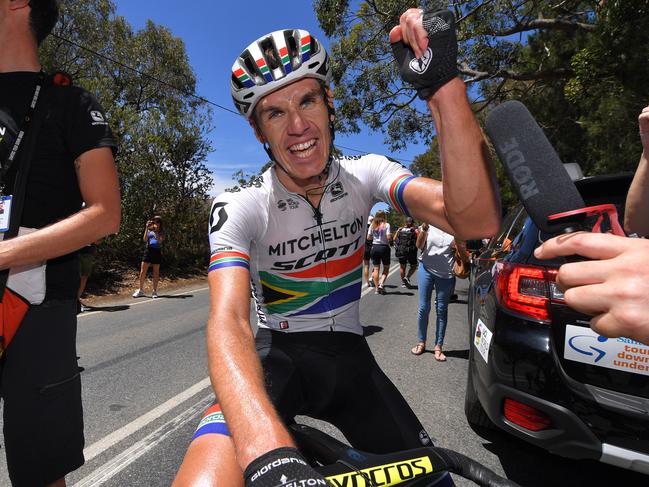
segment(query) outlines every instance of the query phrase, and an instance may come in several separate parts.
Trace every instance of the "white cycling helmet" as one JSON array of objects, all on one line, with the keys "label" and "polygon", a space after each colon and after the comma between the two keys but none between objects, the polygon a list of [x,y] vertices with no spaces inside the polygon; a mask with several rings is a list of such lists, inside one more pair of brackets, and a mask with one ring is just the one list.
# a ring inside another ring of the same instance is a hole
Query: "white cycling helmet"
[{"label": "white cycling helmet", "polygon": [[261,37],[249,45],[234,62],[232,69],[231,92],[235,105],[240,113],[248,119],[252,116],[255,106],[261,98],[278,89],[302,78],[311,77],[329,84],[333,75],[327,52],[317,39],[304,30],[296,29],[276,31]]}]

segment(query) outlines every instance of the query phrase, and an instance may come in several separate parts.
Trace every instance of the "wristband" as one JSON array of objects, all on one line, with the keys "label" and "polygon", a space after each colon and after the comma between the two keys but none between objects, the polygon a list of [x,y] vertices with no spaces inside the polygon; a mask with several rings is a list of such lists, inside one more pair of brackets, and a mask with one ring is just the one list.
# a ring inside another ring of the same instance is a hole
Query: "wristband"
[{"label": "wristband", "polygon": [[266,453],[249,464],[244,473],[245,487],[279,487],[284,485],[332,487],[330,483],[320,474],[312,468],[295,448],[287,447],[281,447]]}]

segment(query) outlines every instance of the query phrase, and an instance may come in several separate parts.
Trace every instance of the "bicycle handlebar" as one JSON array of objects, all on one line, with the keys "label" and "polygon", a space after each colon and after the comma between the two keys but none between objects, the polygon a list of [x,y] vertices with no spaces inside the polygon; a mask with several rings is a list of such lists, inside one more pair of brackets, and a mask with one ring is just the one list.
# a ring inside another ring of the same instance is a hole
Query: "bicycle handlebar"
[{"label": "bicycle handlebar", "polygon": [[464,455],[449,449],[434,447],[429,447],[430,453],[430,457],[436,456],[441,461],[436,465],[438,470],[446,470],[461,476],[476,483],[477,485],[485,487],[517,487],[518,484],[500,476],[488,468],[478,462],[469,458]]},{"label": "bicycle handlebar", "polygon": [[422,447],[410,450],[378,455],[359,451],[314,428],[299,424],[292,424],[291,429],[300,450],[314,465],[320,465],[315,468],[335,487],[351,486],[360,487],[411,485],[426,477],[447,471],[472,481],[482,487],[520,487],[515,483],[502,477],[483,465],[455,451],[437,447]]}]

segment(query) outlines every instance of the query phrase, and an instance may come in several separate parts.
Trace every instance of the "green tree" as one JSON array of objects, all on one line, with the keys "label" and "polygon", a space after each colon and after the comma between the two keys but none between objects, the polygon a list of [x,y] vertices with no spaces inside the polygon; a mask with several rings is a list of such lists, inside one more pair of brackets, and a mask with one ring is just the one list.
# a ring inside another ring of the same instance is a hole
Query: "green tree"
[{"label": "green tree", "polygon": [[163,216],[169,236],[165,250],[166,262],[179,267],[203,263],[208,252],[205,228],[209,213],[208,192],[213,182],[204,161],[212,149],[207,135],[211,128],[211,112],[205,101],[195,96],[196,79],[188,60],[183,40],[173,36],[167,28],[149,21],[141,31],[135,31],[123,17],[117,16],[113,0],[89,0],[82,2],[64,2],[60,21],[51,37],[41,46],[41,56],[45,69],[66,71],[72,75],[75,83],[95,94],[106,111],[119,145],[117,161],[122,195],[122,226],[118,235],[107,240],[101,249],[105,259],[131,264],[140,256],[132,247],[140,245],[143,223],[155,213]]},{"label": "green tree", "polygon": [[226,192],[235,192],[239,191],[244,188],[254,185],[261,180],[261,177],[265,171],[269,169],[273,165],[273,161],[269,160],[262,167],[257,173],[248,173],[241,169],[232,175],[232,179],[236,184],[230,188],[226,188]]},{"label": "green tree", "polygon": [[[495,104],[508,99],[519,99],[529,107],[565,162],[579,162],[587,173],[610,172],[634,168],[640,149],[637,133],[637,115],[649,98],[649,28],[649,6],[648,2],[613,0],[567,0],[559,2],[546,0],[466,0],[453,2],[450,6],[456,13],[460,45],[458,67],[469,88],[476,112],[486,112]],[[414,90],[400,81],[387,41],[389,32],[403,11],[420,3],[406,0],[368,0],[353,2],[342,0],[315,0],[314,4],[320,25],[332,41],[335,91],[339,129],[348,132],[359,132],[363,124],[373,130],[382,131],[393,149],[399,149],[412,142],[423,142],[429,147],[434,137],[434,128],[424,104],[417,100]],[[445,3],[429,1],[428,6],[439,6]]]}]

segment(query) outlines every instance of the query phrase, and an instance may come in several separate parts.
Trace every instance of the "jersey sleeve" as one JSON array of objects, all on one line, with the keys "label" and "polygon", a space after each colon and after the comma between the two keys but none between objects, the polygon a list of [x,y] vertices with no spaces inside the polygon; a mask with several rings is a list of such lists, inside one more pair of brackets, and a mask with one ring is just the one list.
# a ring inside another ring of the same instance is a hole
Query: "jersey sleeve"
[{"label": "jersey sleeve", "polygon": [[87,151],[98,148],[110,147],[115,155],[117,151],[117,142],[110,128],[104,111],[94,96],[81,88],[63,88],[70,91],[68,95],[68,109],[66,114],[67,120],[65,125],[66,141],[74,160]]},{"label": "jersey sleeve", "polygon": [[409,170],[399,163],[394,162],[383,156],[373,155],[368,155],[363,162],[363,166],[371,186],[372,195],[377,201],[381,201],[389,205],[401,213],[410,216],[410,214],[404,200],[404,192],[405,188],[410,181],[415,178]]},{"label": "jersey sleeve", "polygon": [[245,194],[237,193],[230,193],[226,192],[214,199],[211,209],[208,229],[211,255],[208,272],[229,267],[242,267],[250,270],[250,250],[252,241],[256,238],[257,231],[260,227],[256,214],[254,201],[249,201]]}]

